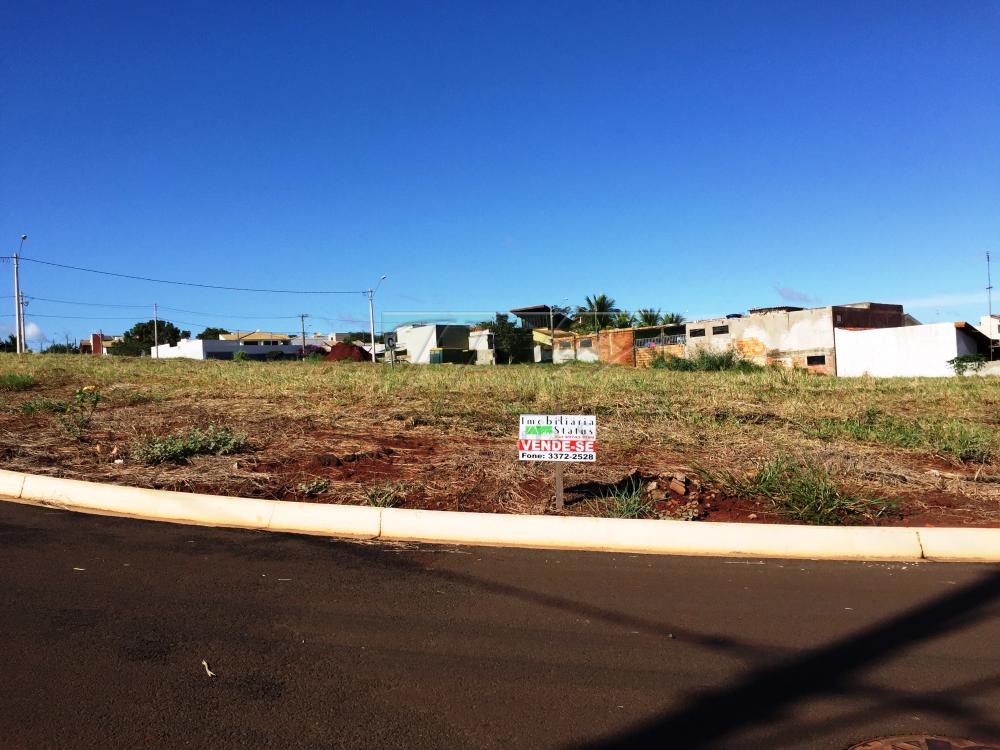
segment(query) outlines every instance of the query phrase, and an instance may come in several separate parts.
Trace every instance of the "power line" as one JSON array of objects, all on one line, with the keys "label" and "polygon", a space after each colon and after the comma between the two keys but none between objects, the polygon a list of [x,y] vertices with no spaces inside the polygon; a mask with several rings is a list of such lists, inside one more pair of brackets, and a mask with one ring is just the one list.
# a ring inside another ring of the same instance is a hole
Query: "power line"
[{"label": "power line", "polygon": [[149,308],[150,304],[136,305],[130,305],[73,301],[62,300],[39,297],[31,295],[24,295],[26,299],[34,301],[40,301],[62,304],[110,308],[133,309],[145,309]]},{"label": "power line", "polygon": [[[220,318],[235,318],[264,320],[285,319],[298,319],[299,315],[247,315],[199,311],[170,307],[161,305],[159,309],[177,312]],[[24,295],[25,299],[33,301],[40,301],[59,304],[93,307],[124,309],[148,309],[150,304],[131,305],[62,300],[40,297],[29,295]],[[13,294],[0,298],[0,299],[13,298]]]},{"label": "power line", "polygon": [[169,280],[120,273],[82,267],[31,258],[21,257],[21,261],[28,262],[66,269],[114,277],[164,284],[220,290],[263,293],[326,295],[339,294],[364,294],[363,290],[298,290],[255,288],[247,288]]}]

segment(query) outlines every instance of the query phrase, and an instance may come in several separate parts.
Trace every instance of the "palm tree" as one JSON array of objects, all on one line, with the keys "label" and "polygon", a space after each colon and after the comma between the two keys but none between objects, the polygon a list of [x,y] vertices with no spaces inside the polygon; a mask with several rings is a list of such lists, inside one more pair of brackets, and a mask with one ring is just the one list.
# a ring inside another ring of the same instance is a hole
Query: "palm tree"
[{"label": "palm tree", "polygon": [[663,315],[659,309],[654,310],[650,308],[645,308],[637,311],[638,319],[638,325],[642,327],[653,327],[659,325],[663,322]]},{"label": "palm tree", "polygon": [[589,328],[608,328],[613,322],[612,314],[621,312],[615,305],[615,300],[604,293],[585,297],[585,305],[578,306],[577,310],[580,319],[587,322]]},{"label": "palm tree", "polygon": [[661,324],[666,325],[679,325],[685,323],[685,318],[683,314],[673,312],[675,313],[665,313],[662,317]]},{"label": "palm tree", "polygon": [[627,312],[620,312],[613,316],[613,327],[620,329],[633,327],[636,322],[636,318],[634,314]]}]

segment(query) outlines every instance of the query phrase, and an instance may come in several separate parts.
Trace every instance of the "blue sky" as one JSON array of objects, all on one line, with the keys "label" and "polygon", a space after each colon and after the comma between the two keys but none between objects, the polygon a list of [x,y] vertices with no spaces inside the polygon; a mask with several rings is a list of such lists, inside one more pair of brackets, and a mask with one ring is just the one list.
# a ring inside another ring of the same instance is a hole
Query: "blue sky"
[{"label": "blue sky", "polygon": [[[377,298],[379,311],[490,310],[609,293],[625,308],[658,307],[696,317],[785,302],[804,305],[870,300],[904,303],[921,320],[974,319],[985,313],[985,250],[1000,250],[1000,2],[476,3],[7,3],[0,14],[5,40],[0,50],[0,243],[7,254],[26,231],[25,256],[131,274],[236,286],[358,291],[389,274]],[[215,323],[229,327],[295,329],[299,312],[311,313],[310,329],[362,328],[368,313],[363,295],[300,296],[221,292],[114,279],[26,264],[23,283],[27,295],[97,305],[158,305],[213,314],[169,313],[187,329]],[[28,316],[48,337],[117,331],[148,315],[144,310],[35,301]]]}]

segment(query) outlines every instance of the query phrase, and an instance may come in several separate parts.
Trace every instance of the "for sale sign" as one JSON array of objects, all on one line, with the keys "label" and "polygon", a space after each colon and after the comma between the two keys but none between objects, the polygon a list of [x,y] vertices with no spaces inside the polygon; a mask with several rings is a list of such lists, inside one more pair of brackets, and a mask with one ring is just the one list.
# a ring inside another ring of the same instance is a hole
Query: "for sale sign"
[{"label": "for sale sign", "polygon": [[592,415],[521,415],[518,445],[519,459],[531,461],[551,461],[592,462],[596,461],[596,417]]}]

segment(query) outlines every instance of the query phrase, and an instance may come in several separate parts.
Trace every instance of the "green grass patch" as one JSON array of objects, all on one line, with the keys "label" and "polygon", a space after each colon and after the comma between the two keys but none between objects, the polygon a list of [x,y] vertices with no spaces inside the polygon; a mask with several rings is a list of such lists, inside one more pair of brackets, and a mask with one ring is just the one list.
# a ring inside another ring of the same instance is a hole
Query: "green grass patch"
[{"label": "green grass patch", "polygon": [[809,462],[783,456],[761,465],[752,476],[744,477],[725,472],[715,474],[702,470],[703,477],[719,486],[729,495],[765,498],[776,512],[798,522],[819,525],[838,525],[856,523],[860,521],[872,522],[896,511],[897,503],[893,500],[860,496],[840,488],[825,468]]},{"label": "green grass patch", "polygon": [[362,494],[364,504],[372,507],[389,508],[395,507],[402,503],[405,498],[405,486],[401,483],[388,483],[363,487]]},{"label": "green grass patch", "polygon": [[660,355],[653,360],[650,366],[654,369],[664,369],[683,372],[714,372],[733,371],[746,373],[763,371],[763,367],[749,360],[740,357],[738,353],[732,350],[718,352],[699,350],[691,357],[685,358],[672,355]]},{"label": "green grass patch", "polygon": [[0,374],[0,391],[23,391],[34,387],[37,383],[36,379],[28,375],[23,375],[11,373]]},{"label": "green grass patch", "polygon": [[148,437],[132,445],[131,456],[139,462],[149,465],[156,465],[164,463],[182,463],[190,457],[200,455],[229,455],[240,451],[247,445],[247,437],[245,433],[234,432],[228,428],[211,425],[207,429],[196,428],[164,437]]},{"label": "green grass patch", "polygon": [[823,439],[846,437],[861,442],[873,443],[911,449],[924,449],[940,454],[953,456],[965,462],[989,462],[996,453],[996,432],[985,425],[956,420],[907,419],[894,416],[876,408],[870,407],[856,416],[843,419],[824,418],[819,421],[814,434]]},{"label": "green grass patch", "polygon": [[52,399],[44,397],[37,397],[21,402],[14,408],[20,415],[31,416],[41,413],[56,414],[62,414],[66,413],[70,410],[71,406],[69,402],[61,400]]},{"label": "green grass patch", "polygon": [[640,482],[630,482],[621,487],[612,488],[599,497],[587,501],[587,507],[593,515],[610,518],[641,519],[661,518],[653,501],[646,495]]}]

